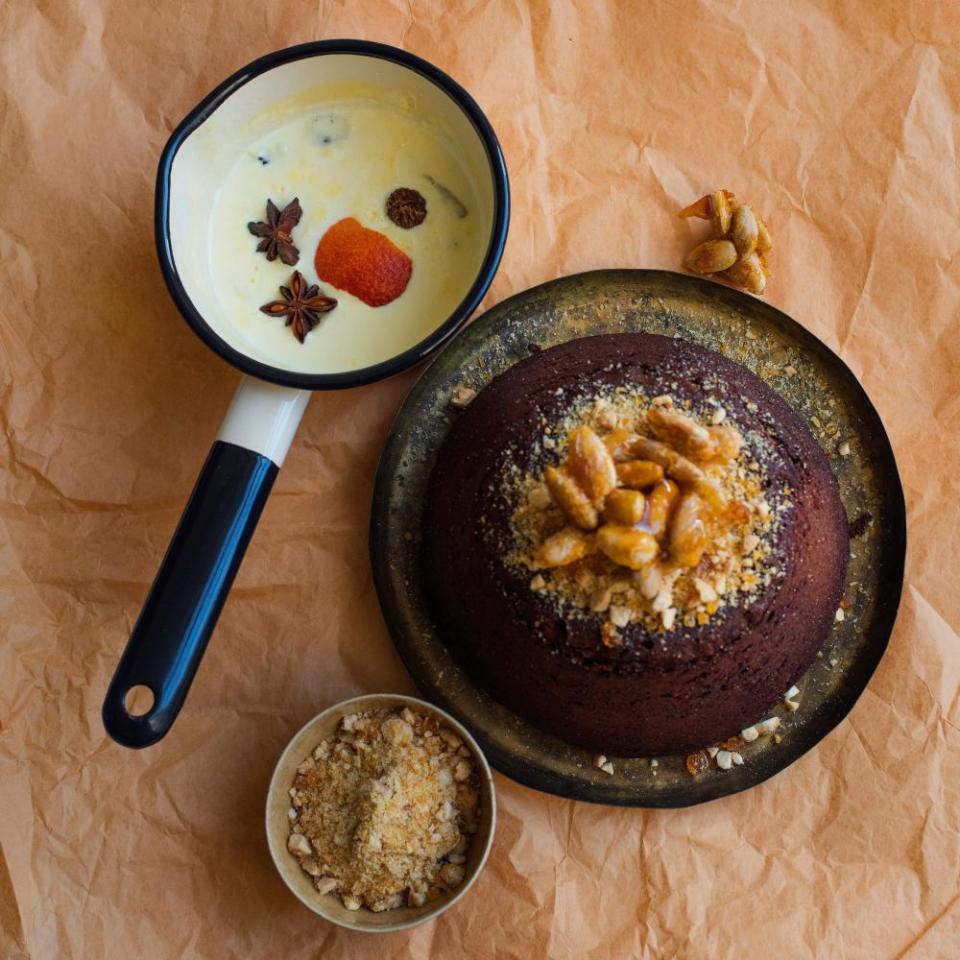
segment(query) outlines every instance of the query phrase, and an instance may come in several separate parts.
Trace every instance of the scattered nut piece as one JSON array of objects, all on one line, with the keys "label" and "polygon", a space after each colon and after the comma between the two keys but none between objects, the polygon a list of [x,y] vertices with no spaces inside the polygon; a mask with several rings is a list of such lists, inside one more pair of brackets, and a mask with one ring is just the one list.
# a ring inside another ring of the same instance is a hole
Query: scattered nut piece
[{"label": "scattered nut piece", "polygon": [[843,457],[848,457],[851,453],[851,448],[848,442],[845,441],[839,445],[838,450],[839,455]]},{"label": "scattered nut piece", "polygon": [[476,397],[477,393],[475,389],[465,386],[458,386],[454,392],[450,402],[452,406],[458,409],[463,409],[469,405],[472,400]]},{"label": "scattered nut piece", "polygon": [[451,888],[460,884],[463,880],[465,876],[465,870],[462,865],[451,863],[447,863],[440,869],[440,878],[445,885]]},{"label": "scattered nut piece", "polygon": [[396,746],[402,746],[412,742],[414,735],[414,731],[411,725],[398,716],[387,719],[382,725],[382,731],[385,738],[392,744]]},{"label": "scattered nut piece", "polygon": [[744,762],[742,755],[736,751],[731,751],[730,754],[731,759],[734,765],[742,765]]},{"label": "scattered nut piece", "polygon": [[731,752],[726,750],[719,750],[716,755],[716,761],[717,765],[720,769],[727,770],[731,768],[733,761]]},{"label": "scattered nut piece", "polygon": [[757,726],[749,726],[741,731],[741,736],[745,742],[752,742],[759,738],[760,733]]},{"label": "scattered nut piece", "polygon": [[835,622],[841,622],[845,620],[845,613],[842,607],[838,608],[835,614]]},{"label": "scattered nut piece", "polygon": [[718,596],[713,586],[701,578],[695,577],[693,581],[694,586],[698,593],[701,602],[708,603],[716,601]]},{"label": "scattered nut piece", "polygon": [[698,751],[687,756],[685,762],[686,769],[690,774],[695,776],[704,772],[709,768],[709,759],[705,751]]},{"label": "scattered nut piece", "polygon": [[615,626],[621,628],[628,626],[631,620],[631,612],[629,607],[623,606],[611,606],[609,610],[609,620]]},{"label": "scattered nut piece", "polygon": [[726,412],[724,408],[720,407],[714,410],[710,418],[710,423],[714,425],[719,425],[726,419]]},{"label": "scattered nut piece", "polygon": [[528,502],[531,507],[535,509],[542,510],[547,508],[551,504],[552,500],[549,490],[545,484],[541,484],[532,489],[528,498]]},{"label": "scattered nut piece", "polygon": [[541,574],[537,574],[531,578],[529,586],[532,591],[541,591],[546,587],[547,583],[543,576]]},{"label": "scattered nut piece", "polygon": [[772,734],[780,727],[781,721],[779,717],[774,716],[762,721],[756,725],[759,732],[764,735]]},{"label": "scattered nut piece", "polygon": [[744,538],[743,545],[743,551],[745,555],[748,555],[754,551],[760,544],[760,538],[754,534],[750,534]]},{"label": "scattered nut piece", "polygon": [[297,833],[291,833],[288,838],[287,844],[289,852],[299,857],[308,856],[313,852],[309,841],[303,834]]},{"label": "scattered nut piece", "polygon": [[642,596],[646,599],[652,601],[660,592],[663,580],[661,567],[658,563],[654,562],[644,566],[634,574]]},{"label": "scattered nut piece", "polygon": [[595,591],[590,600],[590,607],[591,611],[600,613],[607,611],[610,606],[612,595],[612,590],[609,586]]},{"label": "scattered nut piece", "polygon": [[319,876],[314,879],[314,885],[319,894],[324,895],[333,892],[339,884],[335,878],[327,876]]},{"label": "scattered nut piece", "polygon": [[608,621],[601,626],[601,639],[604,645],[610,648],[618,647],[623,645],[623,639],[618,629],[612,622]]}]

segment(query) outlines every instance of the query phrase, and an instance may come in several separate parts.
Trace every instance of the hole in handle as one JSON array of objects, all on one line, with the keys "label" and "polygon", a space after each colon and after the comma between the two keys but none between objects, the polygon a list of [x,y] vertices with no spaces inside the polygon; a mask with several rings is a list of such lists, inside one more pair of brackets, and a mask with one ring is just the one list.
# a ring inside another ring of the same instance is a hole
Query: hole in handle
[{"label": "hole in handle", "polygon": [[129,716],[136,718],[141,717],[149,713],[155,704],[155,697],[151,688],[142,684],[131,687],[124,696],[124,706]]}]

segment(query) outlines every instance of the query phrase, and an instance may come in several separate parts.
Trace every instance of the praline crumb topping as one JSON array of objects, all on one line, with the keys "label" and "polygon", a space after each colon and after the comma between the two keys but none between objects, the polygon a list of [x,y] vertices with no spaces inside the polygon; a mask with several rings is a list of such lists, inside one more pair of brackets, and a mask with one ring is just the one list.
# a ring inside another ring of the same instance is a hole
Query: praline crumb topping
[{"label": "praline crumb topping", "polygon": [[508,566],[528,577],[529,589],[550,601],[563,617],[599,617],[602,643],[611,648],[624,644],[623,630],[634,623],[661,636],[679,627],[703,626],[730,605],[746,605],[782,573],[774,547],[784,513],[791,505],[791,489],[771,489],[765,464],[770,451],[770,440],[748,422],[736,422],[715,397],[705,393],[701,403],[675,400],[669,393],[650,398],[632,386],[619,386],[571,398],[565,415],[557,422],[540,422],[543,431],[535,450],[510,451],[502,480],[513,509],[504,554]]}]

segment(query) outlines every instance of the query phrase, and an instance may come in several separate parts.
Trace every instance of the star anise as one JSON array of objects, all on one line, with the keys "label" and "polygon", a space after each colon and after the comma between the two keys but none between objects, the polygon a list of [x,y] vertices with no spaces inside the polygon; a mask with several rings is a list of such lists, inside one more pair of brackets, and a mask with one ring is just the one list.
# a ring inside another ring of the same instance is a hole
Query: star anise
[{"label": "star anise", "polygon": [[262,238],[256,248],[257,252],[265,252],[267,260],[272,261],[279,256],[283,263],[291,266],[297,263],[299,256],[299,249],[292,243],[291,232],[301,219],[302,211],[298,198],[294,198],[281,212],[269,198],[266,203],[267,221],[248,222],[248,230],[254,235]]},{"label": "star anise", "polygon": [[289,286],[279,286],[283,299],[270,302],[260,307],[261,311],[270,316],[286,316],[286,326],[292,326],[294,334],[302,344],[307,334],[319,323],[321,314],[331,311],[337,304],[337,300],[320,294],[318,284],[309,285],[303,276],[299,271],[294,271],[289,281]]}]

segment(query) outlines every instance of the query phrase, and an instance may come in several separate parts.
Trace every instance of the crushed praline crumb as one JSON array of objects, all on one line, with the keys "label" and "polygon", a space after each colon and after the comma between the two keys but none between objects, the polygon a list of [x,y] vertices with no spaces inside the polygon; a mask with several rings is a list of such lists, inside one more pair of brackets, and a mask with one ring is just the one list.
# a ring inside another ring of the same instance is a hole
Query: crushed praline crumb
[{"label": "crushed praline crumb", "polygon": [[299,766],[290,795],[293,803],[288,848],[321,893],[336,893],[348,909],[387,910],[406,904],[419,906],[462,882],[470,838],[477,830],[479,779],[471,752],[456,733],[440,725],[436,719],[404,709],[400,711],[379,710],[345,716],[336,735],[321,742]]}]

